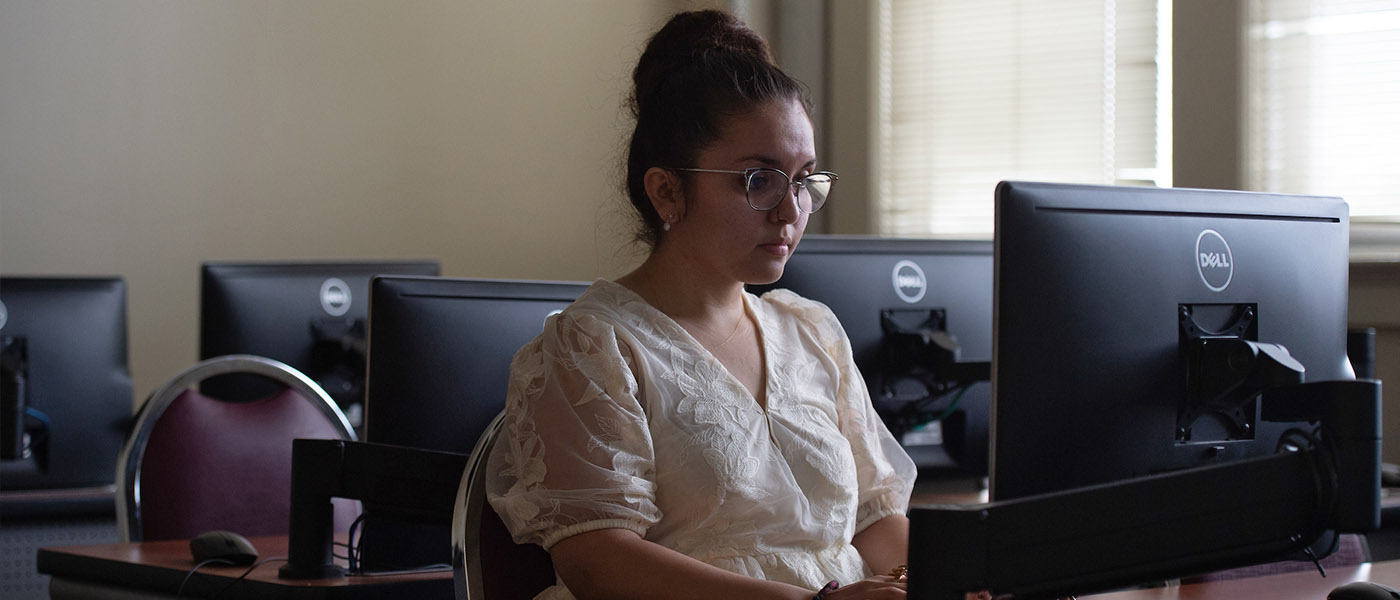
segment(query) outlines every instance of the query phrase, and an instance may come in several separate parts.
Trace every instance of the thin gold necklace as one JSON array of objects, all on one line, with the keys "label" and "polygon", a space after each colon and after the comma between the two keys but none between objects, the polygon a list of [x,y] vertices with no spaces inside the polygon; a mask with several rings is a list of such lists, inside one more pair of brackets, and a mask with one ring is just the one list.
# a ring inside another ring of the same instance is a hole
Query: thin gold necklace
[{"label": "thin gold necklace", "polygon": [[736,325],[729,335],[721,342],[717,345],[712,348],[717,350],[725,345],[734,338],[747,316],[745,311],[741,310],[740,318],[736,321]]}]

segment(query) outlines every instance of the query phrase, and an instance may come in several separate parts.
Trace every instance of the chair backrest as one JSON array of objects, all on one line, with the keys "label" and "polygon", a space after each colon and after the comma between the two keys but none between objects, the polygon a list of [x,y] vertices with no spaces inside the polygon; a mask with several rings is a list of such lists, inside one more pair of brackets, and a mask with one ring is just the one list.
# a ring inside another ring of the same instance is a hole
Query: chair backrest
[{"label": "chair backrest", "polygon": [[[318,384],[294,369],[275,360],[249,355],[231,355],[205,360],[184,371],[152,393],[138,413],[119,454],[116,472],[118,534],[124,542],[131,541],[189,538],[206,530],[225,529],[247,536],[288,534],[289,526],[292,439],[356,439],[346,417]],[[203,395],[191,388],[208,377],[231,373],[245,373],[263,376],[287,386],[282,392],[252,402],[227,402]],[[346,501],[336,505],[337,531],[346,531],[358,512],[358,503]]]},{"label": "chair backrest", "polygon": [[549,554],[540,547],[532,544],[516,544],[500,519],[485,497],[486,462],[504,421],[504,413],[500,413],[486,428],[471,454],[459,487],[452,527],[453,547],[454,585],[456,600],[529,600],[556,581]]}]

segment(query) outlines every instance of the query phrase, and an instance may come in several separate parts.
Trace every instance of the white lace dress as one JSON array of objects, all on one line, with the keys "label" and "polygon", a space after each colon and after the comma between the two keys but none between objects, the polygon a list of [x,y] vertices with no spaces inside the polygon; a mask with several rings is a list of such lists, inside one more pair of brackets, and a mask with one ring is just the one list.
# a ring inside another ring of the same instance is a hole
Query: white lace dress
[{"label": "white lace dress", "polygon": [[[546,549],[568,536],[605,528],[626,528],[651,541],[729,571],[815,589],[832,579],[847,583],[869,576],[869,570],[850,542],[857,532],[886,516],[906,513],[916,468],[874,412],[845,335],[832,313],[823,305],[781,290],[758,297],[745,293],[745,305],[759,327],[767,364],[767,410],[705,349],[680,326],[621,284],[599,280],[564,312],[549,319],[541,335],[521,349],[512,362],[504,428],[488,462],[487,496],[519,543],[538,543]],[[537,597],[550,600],[574,598],[561,583]]]}]

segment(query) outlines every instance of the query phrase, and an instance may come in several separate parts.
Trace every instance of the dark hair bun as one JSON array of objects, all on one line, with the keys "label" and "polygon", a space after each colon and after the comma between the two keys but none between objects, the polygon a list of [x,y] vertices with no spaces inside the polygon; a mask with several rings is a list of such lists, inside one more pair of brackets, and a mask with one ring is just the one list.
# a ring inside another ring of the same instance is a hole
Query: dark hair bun
[{"label": "dark hair bun", "polygon": [[639,104],[666,76],[694,69],[718,66],[735,61],[752,62],[775,67],[767,42],[738,18],[728,13],[715,10],[678,13],[651,38],[633,73],[634,94],[632,98],[634,114],[640,110]]}]

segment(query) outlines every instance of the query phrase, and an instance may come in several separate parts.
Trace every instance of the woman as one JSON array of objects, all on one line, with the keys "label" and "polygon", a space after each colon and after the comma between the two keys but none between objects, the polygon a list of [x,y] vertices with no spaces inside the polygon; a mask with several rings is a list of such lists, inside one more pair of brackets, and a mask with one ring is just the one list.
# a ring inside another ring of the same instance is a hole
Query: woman
[{"label": "woman", "polygon": [[488,464],[488,497],[519,543],[537,543],[549,550],[560,582],[540,598],[764,598],[802,600],[905,597],[900,568],[907,550],[907,506],[916,468],[873,411],[844,332],[826,307],[782,290],[756,298],[743,285],[775,282],[800,239],[811,212],[821,208],[836,176],[817,169],[812,127],[800,85],[773,64],[765,42],[736,18],[718,11],[679,13],[651,38],[635,70],[632,108],[637,120],[629,151],[627,189],[652,251],[640,267],[615,281],[598,281],[517,355],[512,365],[505,426]]}]

